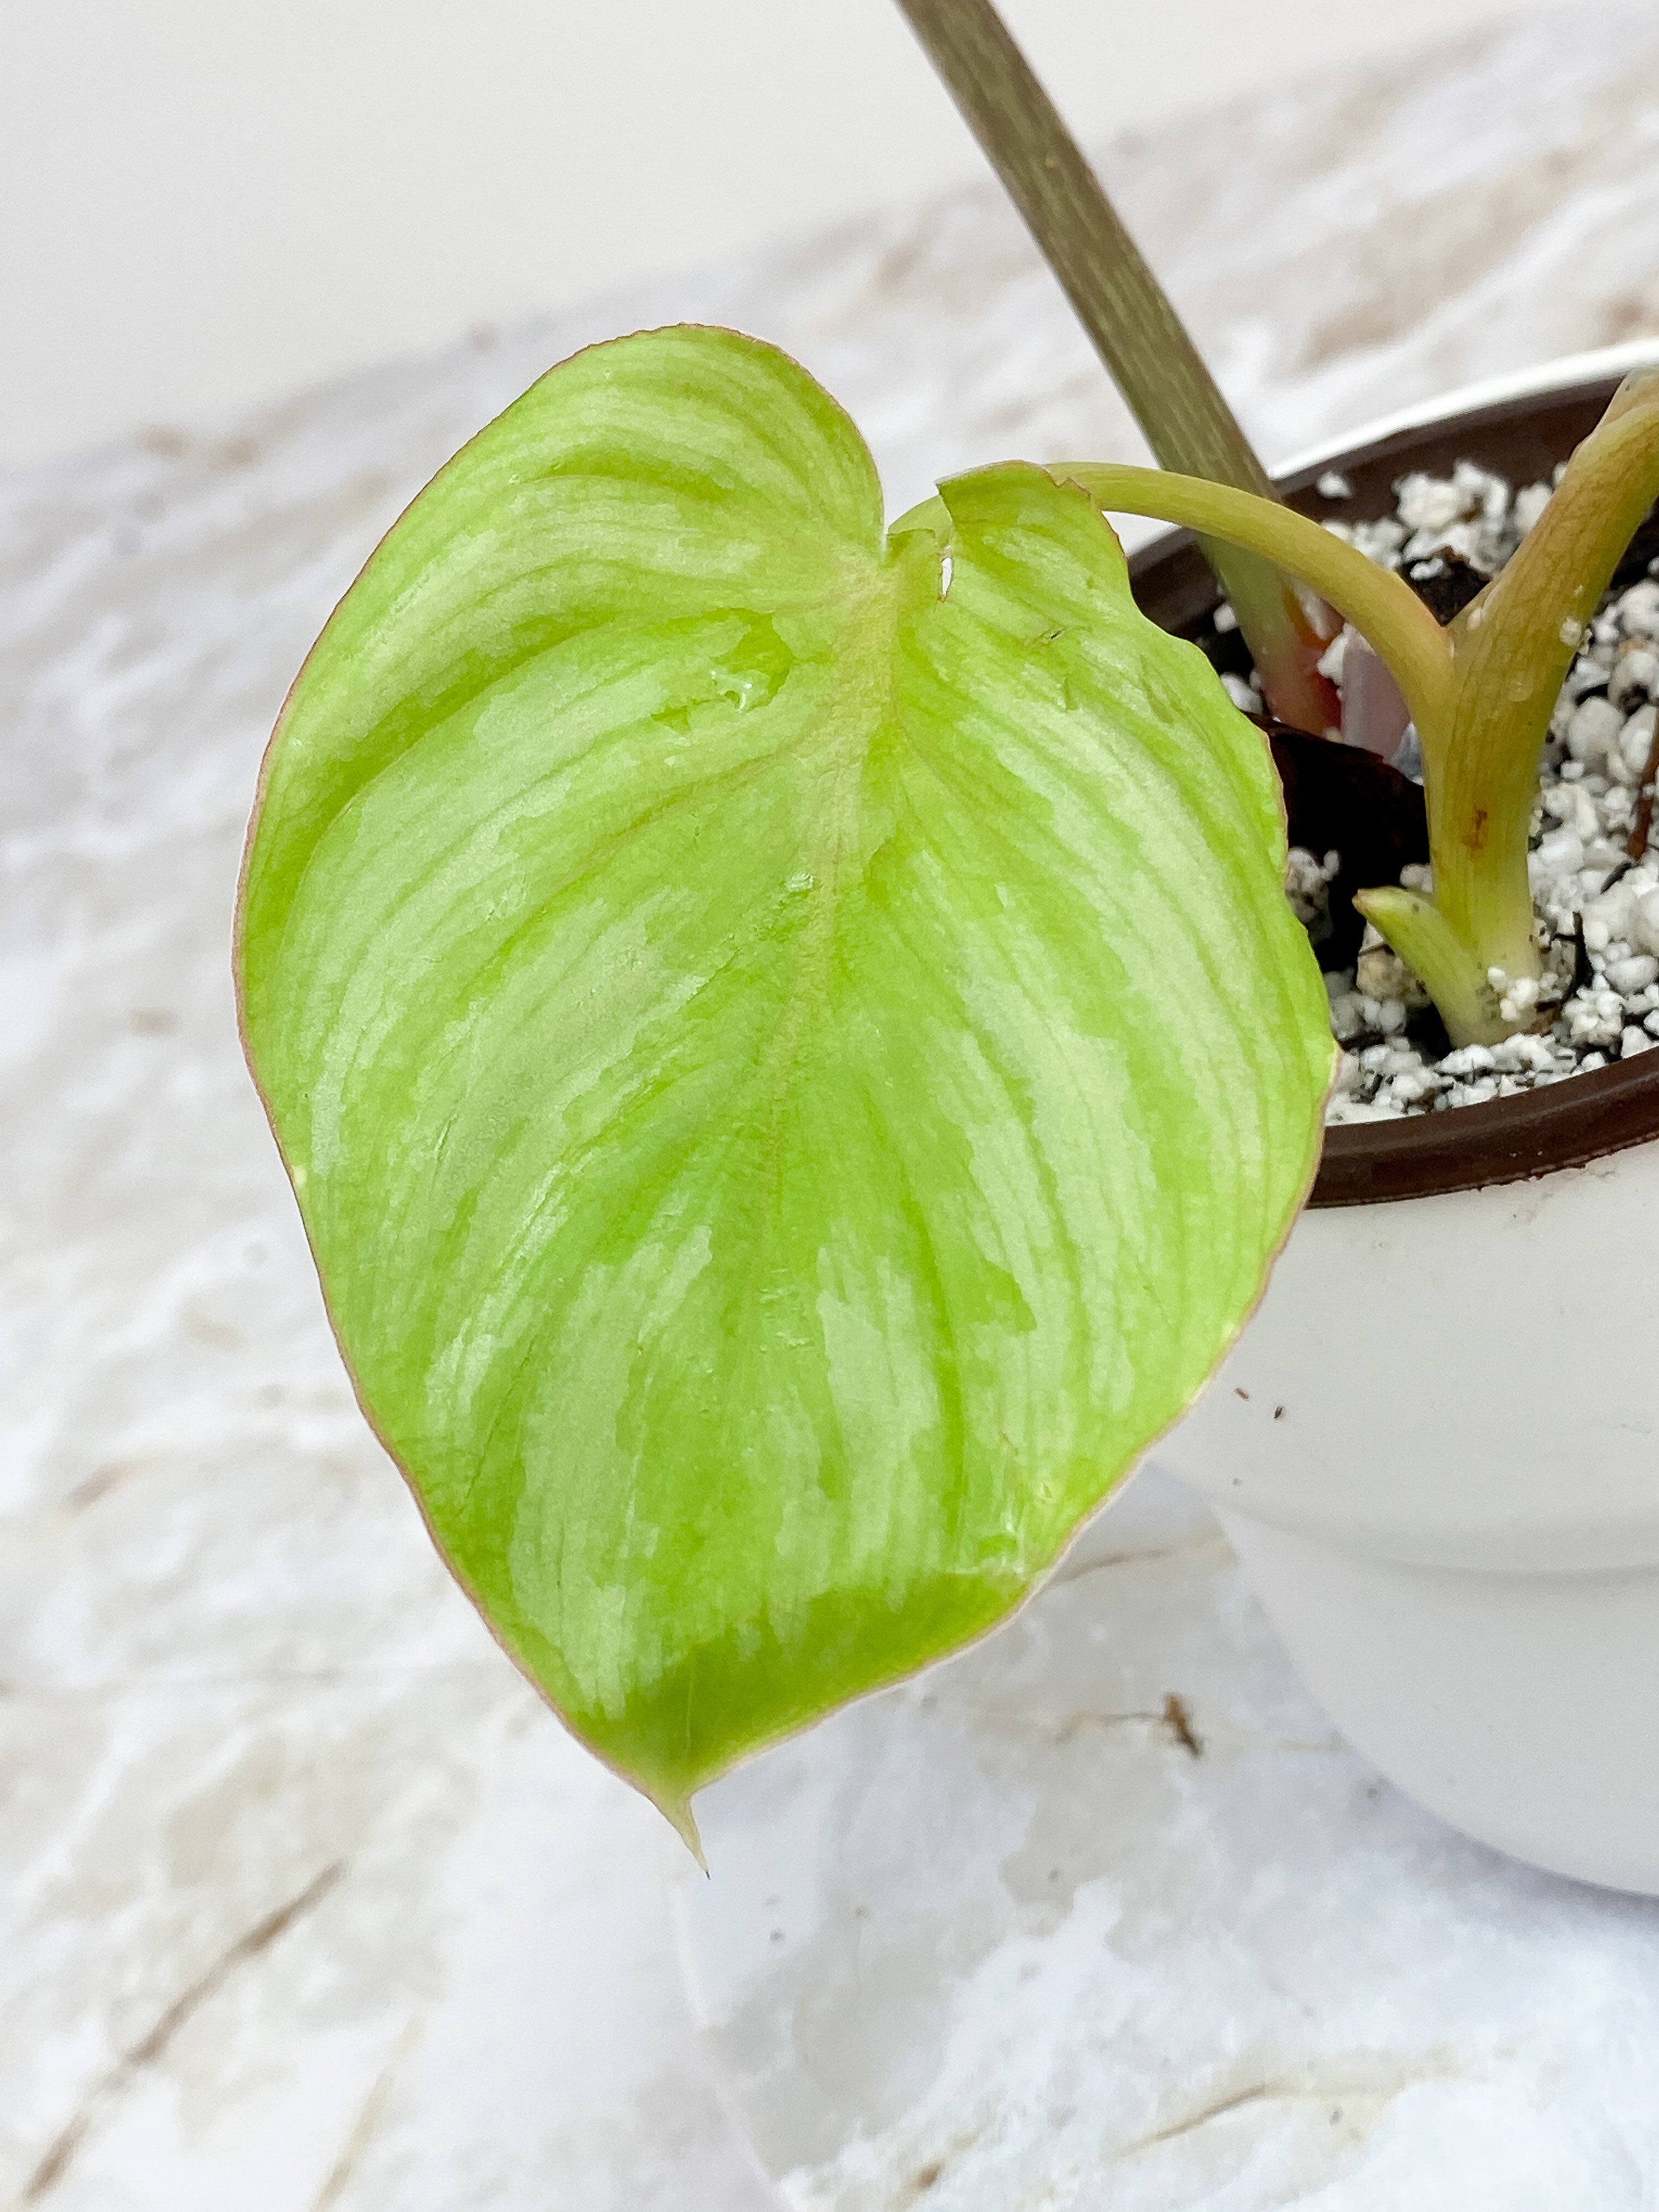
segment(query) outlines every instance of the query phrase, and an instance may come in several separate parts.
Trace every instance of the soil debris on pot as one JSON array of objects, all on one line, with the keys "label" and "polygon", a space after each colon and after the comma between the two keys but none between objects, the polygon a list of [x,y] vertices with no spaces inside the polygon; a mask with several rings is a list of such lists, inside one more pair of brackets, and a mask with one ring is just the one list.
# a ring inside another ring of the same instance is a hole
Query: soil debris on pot
[{"label": "soil debris on pot", "polygon": [[[1544,979],[1517,985],[1504,1012],[1528,1024],[1500,1044],[1451,1049],[1425,994],[1408,969],[1368,927],[1352,963],[1327,969],[1333,1030],[1345,1051],[1327,1118],[1332,1125],[1386,1119],[1486,1102],[1559,1081],[1650,1049],[1659,1040],[1659,852],[1647,849],[1659,757],[1659,560],[1639,541],[1601,605],[1563,687],[1543,757],[1528,858]],[[1541,513],[1553,486],[1540,482],[1514,489],[1505,477],[1465,459],[1445,478],[1413,471],[1396,483],[1395,512],[1372,522],[1327,521],[1326,526],[1409,581],[1442,621],[1449,621],[1504,563]],[[1322,819],[1316,838],[1291,847],[1286,890],[1319,950],[1331,940],[1341,860]],[[1212,654],[1237,705],[1265,720],[1254,672],[1241,665],[1237,624],[1225,602],[1216,612]],[[1353,632],[1345,628],[1321,665],[1340,690]],[[1390,765],[1420,782],[1416,734],[1408,726]],[[1431,872],[1415,860],[1398,869],[1398,882],[1431,890]]]}]

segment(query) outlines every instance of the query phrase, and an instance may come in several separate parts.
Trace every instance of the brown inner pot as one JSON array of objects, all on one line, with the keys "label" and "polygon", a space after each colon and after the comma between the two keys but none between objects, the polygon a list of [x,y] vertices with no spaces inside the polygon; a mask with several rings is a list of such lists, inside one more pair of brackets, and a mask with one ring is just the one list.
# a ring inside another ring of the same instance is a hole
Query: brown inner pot
[{"label": "brown inner pot", "polygon": [[[1505,1099],[1391,1121],[1337,1127],[1328,1131],[1310,1205],[1328,1206],[1388,1201],[1506,1183],[1568,1169],[1659,1136],[1659,1050]],[[1457,460],[1467,458],[1502,473],[1517,486],[1545,479],[1595,426],[1618,381],[1605,378],[1492,404],[1401,432],[1332,457],[1279,483],[1289,505],[1316,520],[1369,520],[1391,511],[1393,483],[1409,470],[1448,476]],[[1137,600],[1148,617],[1175,635],[1193,638],[1206,629],[1219,593],[1191,534],[1182,531],[1140,550],[1129,564]],[[1353,487],[1350,499],[1326,500],[1315,487],[1328,469],[1341,472]]]}]

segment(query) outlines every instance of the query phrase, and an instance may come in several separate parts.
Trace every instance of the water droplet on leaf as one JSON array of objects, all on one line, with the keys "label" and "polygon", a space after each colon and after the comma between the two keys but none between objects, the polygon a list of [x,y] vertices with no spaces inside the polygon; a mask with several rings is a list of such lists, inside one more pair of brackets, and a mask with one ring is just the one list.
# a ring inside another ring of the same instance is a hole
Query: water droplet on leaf
[{"label": "water droplet on leaf", "polygon": [[793,667],[794,657],[769,617],[744,614],[739,617],[745,625],[738,639],[710,665],[710,681],[714,696],[729,702],[741,713],[766,704],[779,690]]}]

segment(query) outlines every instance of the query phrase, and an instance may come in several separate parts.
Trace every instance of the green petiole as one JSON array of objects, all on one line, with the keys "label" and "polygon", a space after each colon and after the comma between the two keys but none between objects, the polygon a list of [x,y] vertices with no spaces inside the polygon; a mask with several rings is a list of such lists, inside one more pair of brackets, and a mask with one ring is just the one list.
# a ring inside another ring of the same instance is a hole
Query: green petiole
[{"label": "green petiole", "polygon": [[1356,902],[1426,985],[1456,1043],[1493,1042],[1519,1024],[1501,1012],[1504,986],[1540,973],[1526,855],[1541,749],[1561,684],[1619,557],[1659,490],[1659,374],[1629,379],[1572,461],[1544,514],[1499,578],[1443,632],[1403,582],[1278,501],[1265,471],[1166,296],[989,0],[900,0],[900,5],[1030,229],[1164,470],[1066,464],[1051,472],[1079,481],[1102,505],[1192,527],[1237,616],[1268,703],[1284,721],[1316,732],[1335,728],[1340,702],[1317,666],[1328,634],[1290,578],[1297,578],[1358,628],[1395,672],[1422,742],[1435,886],[1432,900],[1384,885]]},{"label": "green petiole", "polygon": [[[1172,306],[1048,97],[988,0],[899,0],[903,12],[1046,258],[1161,465],[1273,500],[1272,482]],[[1283,720],[1317,735],[1335,728],[1340,700],[1317,665],[1332,633],[1282,574],[1247,549],[1206,535],[1203,550],[1236,611],[1268,701]]]},{"label": "green petiole", "polygon": [[1620,557],[1659,492],[1659,374],[1644,370],[1625,380],[1595,431],[1577,449],[1541,517],[1503,571],[1448,629],[1455,672],[1451,714],[1429,732],[1419,725],[1429,785],[1436,902],[1462,939],[1511,980],[1540,972],[1526,861],[1528,828],[1536,798],[1539,759],[1560,688]]},{"label": "green petiole", "polygon": [[1596,428],[1575,453],[1544,514],[1502,574],[1444,630],[1407,586],[1327,531],[1277,502],[1228,486],[1132,467],[1067,463],[1053,472],[1079,482],[1100,506],[1182,525],[1255,553],[1304,580],[1347,617],[1390,666],[1410,709],[1421,742],[1435,889],[1431,897],[1382,885],[1355,902],[1429,989],[1455,1043],[1492,1042],[1525,1024],[1501,1012],[1504,988],[1541,972],[1526,858],[1541,751],[1562,683],[1623,551],[1659,492],[1659,372],[1642,371],[1626,380]]}]

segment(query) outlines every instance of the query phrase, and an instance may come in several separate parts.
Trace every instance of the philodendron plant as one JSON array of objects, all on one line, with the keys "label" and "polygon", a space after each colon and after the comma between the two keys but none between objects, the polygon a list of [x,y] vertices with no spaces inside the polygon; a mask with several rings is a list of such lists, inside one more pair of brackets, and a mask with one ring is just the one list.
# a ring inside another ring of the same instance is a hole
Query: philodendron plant
[{"label": "philodendron plant", "polygon": [[1623,552],[1659,493],[1659,372],[1640,371],[1626,379],[1596,428],[1573,455],[1541,516],[1501,573],[1444,629],[1398,576],[1285,506],[1213,483],[1134,468],[1077,465],[1055,472],[1084,486],[1102,505],[1183,523],[1263,555],[1316,586],[1364,636],[1392,669],[1414,721],[1421,747],[1433,880],[1432,892],[1383,884],[1360,893],[1353,902],[1421,981],[1455,1044],[1490,1043],[1531,1024],[1539,996],[1541,951],[1528,870],[1528,832],[1537,799],[1540,754],[1563,681]]},{"label": "philodendron plant", "polygon": [[1659,479],[1659,382],[1622,393],[1509,568],[1446,632],[1401,580],[1260,492],[1157,470],[1007,464],[957,478],[890,527],[858,431],[800,367],[733,332],[684,326],[599,345],[551,371],[441,471],[377,550],[296,679],[268,752],[241,888],[237,965],[246,1039],[364,1411],[415,1489],[441,1550],[505,1646],[576,1733],[695,1838],[691,1794],[743,1754],[962,1644],[1005,1617],[1206,1378],[1249,1313],[1313,1176],[1335,1054],[1319,969],[1284,896],[1286,831],[1267,746],[1200,654],[1139,614],[1107,507],[1165,517],[1252,558],[1290,628],[1328,602],[1394,667],[1423,739],[1435,867],[1433,896],[1379,884],[1364,903],[1464,1038],[1521,1022],[1536,960],[1526,886],[1527,821],[1544,725],[1577,635]]}]

